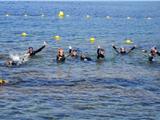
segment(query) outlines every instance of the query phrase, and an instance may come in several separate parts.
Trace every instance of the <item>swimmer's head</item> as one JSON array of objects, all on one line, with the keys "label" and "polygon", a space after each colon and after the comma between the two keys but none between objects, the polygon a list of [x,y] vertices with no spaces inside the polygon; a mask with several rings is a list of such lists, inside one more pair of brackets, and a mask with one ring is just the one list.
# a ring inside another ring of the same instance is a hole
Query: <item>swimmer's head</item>
[{"label": "swimmer's head", "polygon": [[125,53],[126,51],[127,50],[123,47],[120,48],[120,53]]},{"label": "swimmer's head", "polygon": [[155,56],[156,55],[158,51],[156,47],[152,47],[150,52],[152,56]]},{"label": "swimmer's head", "polygon": [[97,55],[98,60],[100,58],[104,58],[105,56],[105,50],[101,48],[98,48],[97,53],[98,57]]},{"label": "swimmer's head", "polygon": [[74,49],[70,51],[72,52],[70,53],[72,57],[76,57],[78,54],[77,50]]},{"label": "swimmer's head", "polygon": [[57,56],[63,56],[64,54],[64,50],[62,48],[58,48],[57,54],[59,55]]},{"label": "swimmer's head", "polygon": [[28,49],[28,53],[31,53],[29,54],[33,53],[33,47],[29,47]]},{"label": "swimmer's head", "polygon": [[10,59],[9,58],[6,62],[7,67],[8,66],[12,66],[14,63],[14,61]]}]

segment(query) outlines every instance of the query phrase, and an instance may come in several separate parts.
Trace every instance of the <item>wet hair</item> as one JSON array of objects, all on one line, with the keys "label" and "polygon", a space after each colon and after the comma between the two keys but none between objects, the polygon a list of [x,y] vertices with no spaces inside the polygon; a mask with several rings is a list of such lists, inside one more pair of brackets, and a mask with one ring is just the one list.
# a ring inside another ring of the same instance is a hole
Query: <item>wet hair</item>
[{"label": "wet hair", "polygon": [[28,49],[33,49],[33,47],[28,47]]},{"label": "wet hair", "polygon": [[102,58],[104,58],[105,57],[103,53],[102,55],[101,52],[105,52],[105,50],[101,48],[98,48],[97,53],[98,54],[97,59]]}]

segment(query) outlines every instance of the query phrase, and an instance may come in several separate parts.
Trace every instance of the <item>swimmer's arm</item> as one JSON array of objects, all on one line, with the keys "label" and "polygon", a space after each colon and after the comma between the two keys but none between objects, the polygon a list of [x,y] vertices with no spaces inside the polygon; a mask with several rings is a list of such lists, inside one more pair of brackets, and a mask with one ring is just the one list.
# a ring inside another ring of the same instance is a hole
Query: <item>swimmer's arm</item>
[{"label": "swimmer's arm", "polygon": [[137,46],[133,46],[128,52],[129,53],[135,49],[136,47]]},{"label": "swimmer's arm", "polygon": [[119,52],[115,45],[112,45],[113,48],[118,54]]},{"label": "swimmer's arm", "polygon": [[44,45],[40,48],[35,51],[34,50],[34,54],[36,54],[44,49],[47,45],[46,41],[45,43],[44,41]]},{"label": "swimmer's arm", "polygon": [[71,54],[66,54],[65,57],[69,57],[70,55]]},{"label": "swimmer's arm", "polygon": [[153,60],[153,56],[149,55],[148,58],[149,62],[152,62]]},{"label": "swimmer's arm", "polygon": [[157,55],[160,56],[160,52],[158,50]]},{"label": "swimmer's arm", "polygon": [[34,54],[36,54],[41,51],[41,50],[45,48],[45,45],[43,45],[43,46],[35,51],[34,50]]}]

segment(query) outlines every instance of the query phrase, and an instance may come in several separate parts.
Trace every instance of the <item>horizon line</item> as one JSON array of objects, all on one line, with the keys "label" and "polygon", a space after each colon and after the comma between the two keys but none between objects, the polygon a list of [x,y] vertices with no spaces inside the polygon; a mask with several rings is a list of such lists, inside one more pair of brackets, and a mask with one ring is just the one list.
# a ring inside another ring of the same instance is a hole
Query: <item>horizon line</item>
[{"label": "horizon line", "polygon": [[39,2],[37,1],[44,2],[49,2],[53,1],[54,2],[160,2],[160,0],[0,0],[0,2],[6,2],[4,1],[9,2],[15,2],[13,1],[19,2],[23,2],[21,1],[28,2],[32,2],[30,1],[35,2]]}]

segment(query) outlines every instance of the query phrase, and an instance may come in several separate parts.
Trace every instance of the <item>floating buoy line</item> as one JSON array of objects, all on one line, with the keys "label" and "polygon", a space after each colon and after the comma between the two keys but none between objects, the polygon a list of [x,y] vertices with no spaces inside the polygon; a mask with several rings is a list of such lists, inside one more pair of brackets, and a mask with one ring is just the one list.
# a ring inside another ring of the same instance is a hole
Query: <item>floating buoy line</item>
[{"label": "floating buoy line", "polygon": [[[30,16],[31,17],[35,17],[33,16],[37,17],[35,16],[39,17],[37,16],[42,17],[46,17],[44,16],[48,17],[52,15],[48,15],[42,12],[42,13],[37,15],[33,15],[27,14],[28,13],[18,15],[14,14],[7,13],[3,15],[7,16],[5,17],[16,16],[29,17]],[[63,19],[66,17],[70,17],[70,15],[69,14],[65,14],[65,12],[61,10],[62,11],[59,11],[55,17],[57,16],[58,18]],[[128,20],[135,19],[144,19],[141,17],[138,18],[134,17],[129,16],[125,17],[120,17],[118,18],[123,18]],[[112,19],[117,18],[118,17],[113,17],[108,15],[100,18],[104,18],[109,20]],[[85,19],[90,19],[95,17],[88,14],[87,14],[83,16],[85,16]],[[143,18],[147,20],[152,20],[153,18],[149,16]],[[1,16],[3,16],[2,14]],[[158,16],[157,18],[159,18]]]}]

